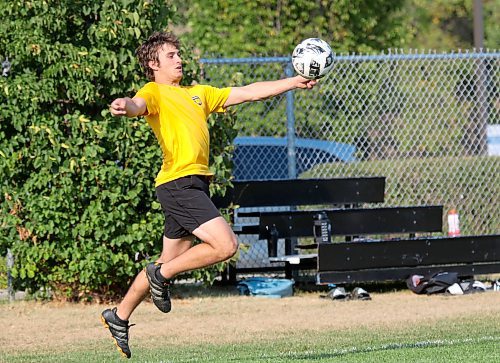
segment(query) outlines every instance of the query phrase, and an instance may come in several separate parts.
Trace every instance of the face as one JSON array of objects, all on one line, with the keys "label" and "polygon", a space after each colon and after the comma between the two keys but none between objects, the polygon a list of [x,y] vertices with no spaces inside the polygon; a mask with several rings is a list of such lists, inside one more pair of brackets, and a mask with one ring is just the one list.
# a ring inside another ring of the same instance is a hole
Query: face
[{"label": "face", "polygon": [[159,51],[158,56],[159,62],[150,62],[150,66],[153,70],[155,74],[155,80],[159,82],[173,83],[177,83],[181,80],[183,75],[182,64],[182,60],[180,55],[180,51],[174,46],[170,44],[165,44]]}]

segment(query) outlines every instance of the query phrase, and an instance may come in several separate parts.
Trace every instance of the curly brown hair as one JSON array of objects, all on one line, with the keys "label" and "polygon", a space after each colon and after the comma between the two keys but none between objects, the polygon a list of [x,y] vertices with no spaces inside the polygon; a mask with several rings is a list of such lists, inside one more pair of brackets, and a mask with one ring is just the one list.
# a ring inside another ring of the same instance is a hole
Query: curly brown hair
[{"label": "curly brown hair", "polygon": [[154,80],[154,75],[153,71],[149,66],[149,61],[159,62],[158,53],[162,46],[166,44],[170,44],[174,46],[178,49],[180,48],[180,43],[177,37],[173,33],[167,32],[162,32],[158,31],[151,34],[149,38],[142,44],[137,48],[135,53],[142,68],[146,75],[149,80]]}]

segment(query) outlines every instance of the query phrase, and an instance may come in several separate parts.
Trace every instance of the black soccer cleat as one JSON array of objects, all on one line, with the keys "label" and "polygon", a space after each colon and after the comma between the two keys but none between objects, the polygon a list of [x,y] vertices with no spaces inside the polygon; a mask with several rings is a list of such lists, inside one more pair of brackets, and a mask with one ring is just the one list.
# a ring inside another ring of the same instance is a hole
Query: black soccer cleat
[{"label": "black soccer cleat", "polygon": [[129,322],[121,319],[117,316],[116,307],[112,309],[105,309],[101,314],[101,321],[104,326],[109,330],[113,339],[118,350],[124,357],[129,358],[131,357],[131,352],[129,348],[128,341],[128,328],[136,324],[129,325]]},{"label": "black soccer cleat", "polygon": [[151,263],[146,266],[145,271],[149,282],[151,297],[155,305],[160,311],[164,313],[168,313],[171,309],[170,290],[170,280],[160,281],[157,274],[160,274],[160,270],[162,263],[154,262],[156,263]]}]

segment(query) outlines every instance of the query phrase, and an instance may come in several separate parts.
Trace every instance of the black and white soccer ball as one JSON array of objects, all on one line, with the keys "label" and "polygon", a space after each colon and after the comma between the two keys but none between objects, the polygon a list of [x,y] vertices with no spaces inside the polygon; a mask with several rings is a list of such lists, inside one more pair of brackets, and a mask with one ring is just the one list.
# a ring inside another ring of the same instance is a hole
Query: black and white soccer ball
[{"label": "black and white soccer ball", "polygon": [[318,38],[307,38],[296,46],[292,54],[292,63],[296,72],[302,76],[309,79],[318,79],[323,77],[333,68],[333,52],[329,44],[323,40]]}]

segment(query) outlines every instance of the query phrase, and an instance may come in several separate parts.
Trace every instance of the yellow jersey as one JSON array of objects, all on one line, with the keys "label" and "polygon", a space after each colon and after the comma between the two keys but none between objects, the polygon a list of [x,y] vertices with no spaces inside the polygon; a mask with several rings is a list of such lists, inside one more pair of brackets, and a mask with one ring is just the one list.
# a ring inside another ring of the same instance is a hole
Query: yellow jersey
[{"label": "yellow jersey", "polygon": [[149,82],[137,92],[136,97],[144,98],[147,108],[145,118],[153,130],[163,153],[163,163],[155,181],[157,186],[181,177],[189,175],[214,175],[210,172],[208,164],[210,142],[207,119],[210,114],[216,112],[226,112],[223,106],[229,96],[231,88],[218,88],[206,85],[182,86],[173,86]]}]

